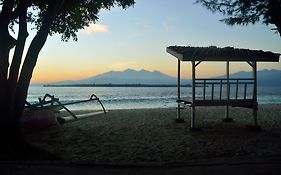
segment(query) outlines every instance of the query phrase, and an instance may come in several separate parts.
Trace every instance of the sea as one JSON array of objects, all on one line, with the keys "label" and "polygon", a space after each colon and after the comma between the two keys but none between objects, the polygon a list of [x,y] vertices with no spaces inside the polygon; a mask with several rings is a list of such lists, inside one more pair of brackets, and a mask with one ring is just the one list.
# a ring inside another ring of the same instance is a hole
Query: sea
[{"label": "sea", "polygon": [[[94,94],[99,97],[99,98],[107,110],[118,109],[129,109],[152,108],[171,108],[176,107],[177,91],[177,87],[56,87],[32,86],[29,87],[27,101],[32,104],[39,102],[38,98],[42,98],[47,93],[56,97],[63,104],[71,102],[76,102],[85,100],[89,99],[92,94]],[[258,104],[281,104],[281,87],[258,87]],[[66,106],[71,110],[96,110],[101,109],[100,105],[95,101],[86,102],[80,103]],[[181,87],[181,97],[191,98],[192,87]],[[197,96],[201,96],[202,92],[198,90]],[[244,95],[240,93],[237,98],[240,98]],[[206,94],[211,93],[207,90]],[[248,94],[248,96],[252,94]]]}]

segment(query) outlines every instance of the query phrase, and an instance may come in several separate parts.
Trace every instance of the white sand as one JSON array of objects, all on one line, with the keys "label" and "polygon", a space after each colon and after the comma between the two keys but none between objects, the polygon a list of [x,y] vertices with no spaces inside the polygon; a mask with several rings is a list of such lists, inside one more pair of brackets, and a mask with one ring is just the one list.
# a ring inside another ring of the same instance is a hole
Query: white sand
[{"label": "white sand", "polygon": [[40,133],[27,135],[26,138],[32,143],[48,150],[60,156],[65,160],[76,161],[87,160],[99,163],[122,163],[157,162],[183,162],[193,159],[224,157],[234,157],[247,156],[258,157],[281,156],[281,105],[260,105],[258,113],[259,123],[263,130],[257,133],[245,128],[245,125],[254,123],[250,109],[236,108],[230,108],[230,116],[234,119],[234,123],[223,123],[224,111],[224,107],[205,107],[197,108],[197,118],[198,126],[202,128],[202,132],[193,132],[189,130],[190,113],[189,109],[183,110],[184,117],[186,122],[182,124],[178,124],[174,122],[176,115],[176,109],[148,109],[126,110],[114,110],[105,115],[96,116],[66,124],[60,127],[54,127]]}]

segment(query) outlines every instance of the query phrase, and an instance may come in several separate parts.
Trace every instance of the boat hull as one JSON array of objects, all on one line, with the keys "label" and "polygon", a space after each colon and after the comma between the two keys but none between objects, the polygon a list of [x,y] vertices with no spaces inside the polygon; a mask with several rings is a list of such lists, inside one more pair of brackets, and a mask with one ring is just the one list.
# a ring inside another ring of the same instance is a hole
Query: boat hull
[{"label": "boat hull", "polygon": [[21,127],[23,132],[25,133],[29,133],[41,131],[55,125],[59,125],[58,121],[57,120],[57,116],[59,112],[58,110],[54,109],[47,109],[49,110],[43,109],[37,109],[35,110],[25,110],[21,120]]}]

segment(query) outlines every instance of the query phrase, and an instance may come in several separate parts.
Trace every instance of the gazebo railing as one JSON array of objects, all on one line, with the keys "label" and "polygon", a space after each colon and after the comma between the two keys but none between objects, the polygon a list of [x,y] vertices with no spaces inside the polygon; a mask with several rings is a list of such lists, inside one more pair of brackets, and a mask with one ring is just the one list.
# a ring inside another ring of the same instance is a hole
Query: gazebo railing
[{"label": "gazebo railing", "polygon": [[[254,83],[254,79],[252,78],[234,78],[228,79],[224,78],[212,79],[205,79],[197,78],[199,79],[195,79],[195,89],[197,95],[200,91],[203,93],[201,94],[196,96],[195,100],[199,99],[202,100],[231,100],[241,100],[254,99],[253,92]],[[202,90],[199,90],[199,88],[202,88]],[[227,94],[227,91],[228,87],[229,89]],[[243,94],[241,95],[239,97],[239,94]]]}]

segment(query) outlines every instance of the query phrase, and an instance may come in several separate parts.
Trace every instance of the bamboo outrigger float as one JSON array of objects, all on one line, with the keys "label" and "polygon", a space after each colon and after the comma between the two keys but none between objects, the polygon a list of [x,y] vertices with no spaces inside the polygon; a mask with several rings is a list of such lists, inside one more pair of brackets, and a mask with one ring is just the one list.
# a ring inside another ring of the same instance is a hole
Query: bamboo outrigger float
[{"label": "bamboo outrigger float", "polygon": [[[39,98],[39,102],[34,104],[29,104],[31,103],[26,102],[24,113],[25,116],[22,123],[27,126],[25,127],[32,130],[34,130],[31,128],[41,128],[45,127],[59,123],[59,124],[63,124],[67,122],[73,121],[77,121],[77,120],[101,114],[106,114],[107,112],[104,107],[104,106],[98,97],[94,94],[91,95],[89,99],[65,103],[60,103],[59,98],[55,98],[54,96],[49,94],[45,94],[43,98]],[[85,113],[81,114],[76,114],[67,108],[66,106],[75,104],[91,102],[95,102],[96,100],[100,105],[102,109],[102,110],[98,111]],[[69,114],[68,116],[64,116],[56,115],[61,109],[64,109]],[[35,115],[35,118],[32,118],[31,115]]]},{"label": "bamboo outrigger float", "polygon": [[[229,106],[238,107],[251,108],[253,112],[254,123],[253,128],[259,129],[257,115],[258,106],[257,97],[257,62],[278,62],[280,54],[269,52],[265,52],[260,50],[238,49],[230,47],[218,48],[214,46],[208,47],[193,47],[171,46],[167,48],[167,52],[174,56],[178,59],[178,97],[177,101],[178,105],[177,110],[177,116],[176,121],[181,122],[185,121],[181,117],[181,106],[189,106],[191,109],[191,119],[190,130],[197,130],[196,126],[195,113],[196,106],[225,106],[225,117],[224,121],[233,121],[229,116]],[[196,69],[202,61],[225,62],[226,64],[226,78],[216,79],[196,78]],[[180,74],[181,62],[187,62],[190,61],[192,65],[192,100],[181,98]],[[229,77],[230,62],[245,62],[249,64],[252,69],[252,78],[238,78],[234,79]],[[202,88],[202,96],[196,96],[196,92],[198,92],[198,87]],[[208,97],[206,94],[206,88],[211,86],[211,93]],[[242,85],[243,95],[238,96],[239,86],[241,90]],[[231,95],[231,86],[235,91],[234,95]],[[215,96],[215,89],[218,89],[219,95]],[[247,90],[251,85],[251,94]],[[222,92],[224,88],[225,92]]]}]

